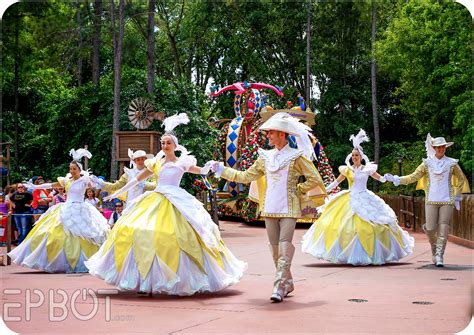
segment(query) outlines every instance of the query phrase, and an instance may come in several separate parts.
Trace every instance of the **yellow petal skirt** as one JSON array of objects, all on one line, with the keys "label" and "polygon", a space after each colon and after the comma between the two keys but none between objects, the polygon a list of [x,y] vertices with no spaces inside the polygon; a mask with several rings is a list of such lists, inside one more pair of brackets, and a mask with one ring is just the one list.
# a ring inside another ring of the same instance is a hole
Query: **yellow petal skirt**
[{"label": "yellow petal skirt", "polygon": [[371,264],[379,265],[390,262],[395,262],[411,253],[414,246],[414,239],[405,231],[401,229],[395,221],[389,224],[382,224],[364,220],[351,209],[350,198],[350,191],[336,197],[323,207],[323,213],[303,237],[302,251],[318,258],[338,264],[366,265]]},{"label": "yellow petal skirt", "polygon": [[206,246],[201,237],[187,220],[169,200],[161,194],[156,192],[149,192],[124,212],[121,218],[117,221],[108,238],[100,249],[86,264],[91,274],[100,278],[122,290],[128,290],[179,295],[189,295],[199,292],[220,290],[239,281],[247,264],[238,260],[224,244],[221,238],[217,236],[218,245],[212,247]]},{"label": "yellow petal skirt", "polygon": [[[83,263],[99,250],[100,245],[88,239],[74,235],[65,229],[60,219],[60,210],[66,203],[60,203],[52,207],[42,215],[28,235],[22,243],[12,251],[9,254],[13,261],[20,265],[35,269],[42,270],[49,272],[69,273],[76,272],[89,272]],[[93,217],[102,216],[98,211],[94,209],[97,213]],[[103,217],[100,219],[105,220]]]}]

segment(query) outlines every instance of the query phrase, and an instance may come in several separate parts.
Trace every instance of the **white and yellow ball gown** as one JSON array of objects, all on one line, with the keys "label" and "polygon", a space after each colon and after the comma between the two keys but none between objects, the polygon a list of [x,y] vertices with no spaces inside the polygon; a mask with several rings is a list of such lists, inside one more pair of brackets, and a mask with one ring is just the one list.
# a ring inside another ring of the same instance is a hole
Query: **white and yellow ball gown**
[{"label": "white and yellow ball gown", "polygon": [[158,182],[154,191],[146,192],[128,204],[121,217],[116,223],[107,240],[100,249],[86,264],[91,274],[100,278],[122,290],[126,290],[175,295],[191,295],[197,292],[212,292],[220,290],[238,282],[246,268],[246,263],[237,259],[225,245],[215,224],[201,203],[179,186],[182,176],[188,169],[196,164],[196,160],[193,156],[183,155],[177,161],[163,164],[156,158],[150,159],[145,162],[146,167],[154,173]]},{"label": "white and yellow ball gown", "polygon": [[109,231],[109,227],[106,220],[96,207],[84,201],[84,194],[90,181],[87,173],[74,181],[69,174],[64,178],[58,178],[59,183],[65,188],[67,198],[65,202],[56,204],[43,213],[29,234],[21,244],[8,254],[15,263],[31,268],[56,273],[89,272],[84,262],[99,250],[100,245],[104,242]]},{"label": "white and yellow ball gown", "polygon": [[378,165],[371,164],[358,168],[351,166],[341,166],[338,171],[348,179],[349,189],[338,193],[319,209],[322,214],[306,233],[303,237],[302,251],[318,258],[338,264],[367,265],[371,264],[378,265],[391,262],[395,262],[412,253],[414,246],[414,239],[398,225],[396,216],[392,209],[379,197],[367,189],[367,178],[376,171]]}]

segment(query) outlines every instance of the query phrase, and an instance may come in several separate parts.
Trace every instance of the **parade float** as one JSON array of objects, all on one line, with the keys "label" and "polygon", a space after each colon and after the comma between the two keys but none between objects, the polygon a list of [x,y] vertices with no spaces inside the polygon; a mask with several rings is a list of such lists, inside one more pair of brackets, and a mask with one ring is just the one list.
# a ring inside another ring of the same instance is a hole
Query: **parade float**
[{"label": "parade float", "polygon": [[[285,104],[285,108],[281,109],[274,108],[269,101],[270,94],[274,93],[279,98],[283,97],[282,88],[263,83],[256,83],[238,82],[220,89],[213,87],[211,97],[217,97],[226,92],[234,92],[234,101],[233,108],[236,116],[232,119],[223,121],[215,120],[214,124],[220,128],[220,135],[214,155],[216,160],[222,161],[226,166],[243,171],[247,170],[258,157],[258,148],[269,149],[265,134],[258,130],[261,124],[273,115],[280,112],[288,113],[310,126],[315,125],[315,115],[310,108],[306,108],[303,97],[298,93],[298,102],[295,107],[289,100]],[[248,222],[259,220],[258,205],[249,198],[249,185],[245,185],[221,180],[219,186],[219,191],[217,195],[217,202],[220,217],[226,217],[241,218]],[[335,177],[323,147],[317,138],[313,138],[313,143],[317,160],[314,162],[326,186],[336,178]],[[316,205],[309,199],[301,206],[304,218],[299,221],[306,222],[312,222],[318,215]],[[296,146],[294,139],[290,135],[289,142],[292,147]],[[339,192],[338,188],[332,192]]]}]

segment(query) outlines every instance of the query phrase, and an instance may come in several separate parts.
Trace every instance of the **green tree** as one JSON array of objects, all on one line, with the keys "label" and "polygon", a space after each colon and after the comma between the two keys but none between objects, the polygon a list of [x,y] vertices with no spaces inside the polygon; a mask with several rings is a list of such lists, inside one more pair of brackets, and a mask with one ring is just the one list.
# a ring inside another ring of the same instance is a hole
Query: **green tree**
[{"label": "green tree", "polygon": [[461,157],[461,166],[471,175],[473,166],[472,149],[473,136],[472,123],[472,79],[473,75],[472,60],[472,20],[466,8],[457,3],[449,1],[418,1],[414,2],[399,2],[392,21],[381,37],[377,47],[377,56],[382,74],[390,77],[399,83],[393,93],[397,100],[393,105],[393,109],[399,110],[416,128],[418,134],[417,141],[423,141],[428,131],[434,136],[444,136],[456,142],[450,155]]}]

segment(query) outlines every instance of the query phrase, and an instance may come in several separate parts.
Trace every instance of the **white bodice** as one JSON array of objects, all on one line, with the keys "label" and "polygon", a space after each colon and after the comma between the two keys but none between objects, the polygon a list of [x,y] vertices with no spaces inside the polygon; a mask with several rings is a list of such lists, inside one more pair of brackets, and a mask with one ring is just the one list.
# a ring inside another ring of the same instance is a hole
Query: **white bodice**
[{"label": "white bodice", "polygon": [[161,186],[170,185],[179,187],[180,183],[185,171],[182,167],[178,166],[174,163],[167,163],[160,167],[157,186]]},{"label": "white bodice", "polygon": [[354,169],[353,182],[351,187],[350,188],[351,193],[357,193],[365,191],[367,191],[367,184],[368,178],[370,174],[365,171],[361,169]]},{"label": "white bodice", "polygon": [[349,191],[342,191],[333,196],[330,201],[335,201],[349,192],[349,198],[351,210],[361,218],[369,222],[379,224],[387,224],[395,226],[397,225],[397,217],[391,208],[379,197],[371,191],[367,189],[367,182],[369,176],[376,172],[377,168],[376,164],[370,163],[359,168],[344,166],[339,168],[340,173],[347,177],[349,185]]},{"label": "white bodice", "polygon": [[68,175],[63,180],[62,177],[59,181],[61,185],[63,185],[66,189],[67,196],[66,203],[75,202],[84,202],[85,192],[88,187],[90,180],[88,176],[82,176],[76,180],[71,179]]},{"label": "white bodice", "polygon": [[157,157],[145,161],[145,165],[149,171],[153,171],[157,182],[156,186],[155,191],[159,191],[160,186],[172,186],[179,187],[182,178],[184,173],[188,171],[191,167],[197,164],[196,158],[191,155],[183,155],[174,162],[164,162],[162,159],[159,163]]}]

